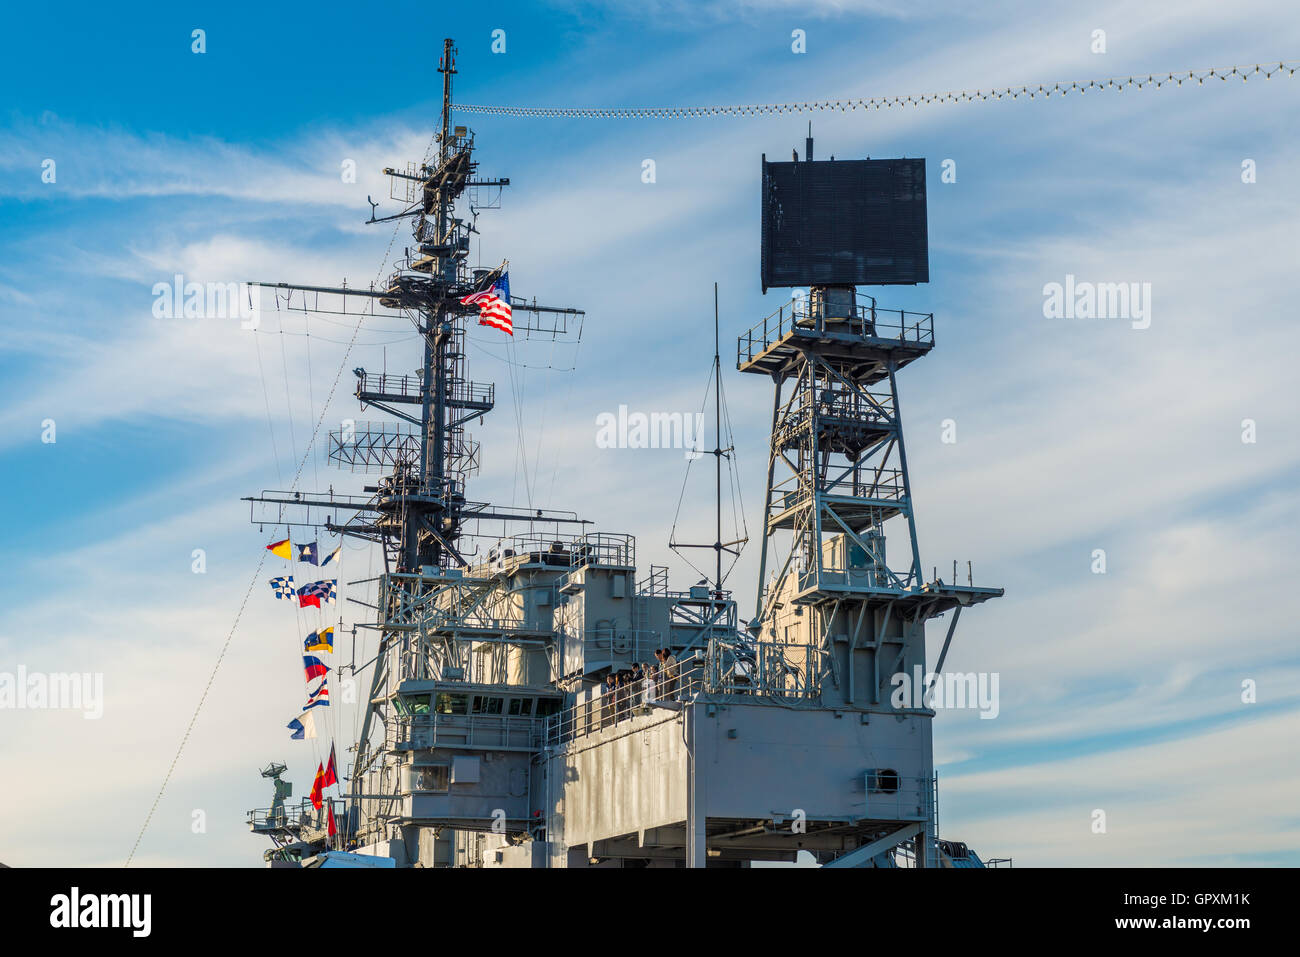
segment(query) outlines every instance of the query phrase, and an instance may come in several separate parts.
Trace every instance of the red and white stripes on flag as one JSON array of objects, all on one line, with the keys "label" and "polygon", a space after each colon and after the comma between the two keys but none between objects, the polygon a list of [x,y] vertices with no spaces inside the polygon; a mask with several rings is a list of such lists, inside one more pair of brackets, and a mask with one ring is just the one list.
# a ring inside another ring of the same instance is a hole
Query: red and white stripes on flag
[{"label": "red and white stripes on flag", "polygon": [[462,304],[478,306],[480,311],[479,324],[490,326],[513,336],[512,317],[508,280],[508,274],[503,273],[489,289],[468,295],[460,300]]}]

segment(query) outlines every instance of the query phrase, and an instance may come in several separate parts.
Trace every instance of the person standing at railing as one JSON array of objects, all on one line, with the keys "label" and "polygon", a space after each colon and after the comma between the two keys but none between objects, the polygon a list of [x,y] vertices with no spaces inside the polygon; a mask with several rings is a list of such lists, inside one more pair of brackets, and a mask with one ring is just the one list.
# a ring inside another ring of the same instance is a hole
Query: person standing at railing
[{"label": "person standing at railing", "polygon": [[634,709],[640,702],[641,686],[644,677],[644,669],[640,663],[635,663],[628,676],[626,705],[629,717]]},{"label": "person standing at railing", "polygon": [[601,699],[601,727],[614,723],[616,719],[617,687],[617,680],[615,675],[612,671],[606,678]]},{"label": "person standing at railing", "polygon": [[661,662],[661,669],[663,689],[663,695],[666,700],[674,700],[677,684],[677,660],[668,647],[657,652]]},{"label": "person standing at railing", "polygon": [[657,686],[655,666],[647,663],[643,666],[643,703],[648,707],[653,705],[656,700],[656,690]]}]

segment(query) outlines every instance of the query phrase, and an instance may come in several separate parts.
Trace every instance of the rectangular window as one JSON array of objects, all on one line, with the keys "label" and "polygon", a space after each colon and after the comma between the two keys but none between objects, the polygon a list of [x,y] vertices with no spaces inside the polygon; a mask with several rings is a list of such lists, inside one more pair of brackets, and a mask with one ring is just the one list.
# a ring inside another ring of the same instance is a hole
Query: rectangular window
[{"label": "rectangular window", "polygon": [[414,789],[420,791],[438,791],[445,792],[449,790],[449,767],[445,765],[434,765],[415,769],[414,782]]},{"label": "rectangular window", "polygon": [[504,699],[500,697],[486,696],[478,696],[474,696],[472,713],[479,714],[500,715],[503,710]]},{"label": "rectangular window", "polygon": [[439,692],[436,698],[436,711],[440,714],[463,715],[467,713],[467,694],[455,694],[444,692]]}]

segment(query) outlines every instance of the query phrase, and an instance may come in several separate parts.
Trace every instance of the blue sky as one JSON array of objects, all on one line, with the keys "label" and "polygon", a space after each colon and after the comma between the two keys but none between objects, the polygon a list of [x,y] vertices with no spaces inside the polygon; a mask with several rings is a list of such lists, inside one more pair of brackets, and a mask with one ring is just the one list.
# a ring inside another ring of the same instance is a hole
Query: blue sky
[{"label": "blue sky", "polygon": [[[427,7],[218,5],[124,13],[91,6],[7,9],[0,61],[0,374],[0,479],[15,514],[0,545],[0,670],[103,671],[107,706],[99,722],[60,712],[4,713],[0,765],[31,785],[11,793],[0,841],[3,862],[117,864],[127,856],[267,542],[238,497],[288,482],[315,423],[356,416],[350,368],[413,369],[419,344],[398,320],[364,325],[331,404],[321,409],[352,329],[328,317],[268,315],[256,334],[227,322],[154,319],[150,287],[171,277],[365,283],[381,272],[392,230],[363,224],[371,197],[388,196],[379,168],[420,158],[436,121],[442,36],[459,41],[458,102],[513,105],[634,106],[768,102],[919,93],[1300,58],[1300,20],[1285,2],[1043,6],[1038,4],[752,3],[503,4],[430,16]],[[1297,522],[1296,273],[1298,78],[812,117],[819,156],[926,156],[930,171],[931,284],[881,292],[881,304],[934,311],[938,348],[899,377],[924,565],[974,561],[975,583],[1004,585],[1008,597],[963,616],[948,667],[1001,674],[1000,717],[945,711],[935,722],[943,833],[1023,864],[1296,864],[1300,655],[1285,599],[1294,589]],[[636,122],[459,116],[477,132],[483,173],[511,177],[501,210],[482,213],[481,262],[510,258],[513,292],[588,310],[581,348],[520,341],[513,387],[500,339],[474,332],[473,376],[498,383],[498,413],[476,432],[486,448],[474,498],[580,510],[605,530],[637,534],[641,563],[670,562],[679,586],[691,573],[665,548],[685,465],[679,451],[596,449],[595,416],[623,404],[650,412],[698,409],[710,359],[712,282],[720,283],[724,348],[785,299],[758,289],[758,163],[802,144],[807,115]],[[242,828],[243,811],[267,803],[257,767],[282,759],[304,793],[320,748],[286,741],[283,726],[298,706],[297,642],[320,621],[276,606],[260,580],[136,860],[146,863],[241,865],[257,861],[263,845]],[[1152,283],[1152,324],[1043,318],[1043,286],[1070,274],[1087,281]],[[770,396],[765,382],[730,372],[727,379],[750,528],[757,527]],[[364,478],[335,471],[310,454],[301,487],[357,490]],[[730,581],[745,608],[751,606],[758,561],[751,547]],[[364,577],[372,557],[348,549],[342,576]],[[528,480],[520,476],[515,407],[525,427]],[[356,709],[331,714],[342,748]],[[708,525],[709,499],[701,494],[685,520]],[[1107,550],[1108,574],[1090,573],[1095,548]],[[206,30],[207,53],[190,52],[192,29]],[[490,53],[492,30],[506,30],[506,54]],[[42,420],[56,420],[57,443],[40,442]],[[957,182],[939,183],[942,160],[955,160]],[[807,54],[791,53],[793,29],[807,32]],[[957,420],[958,442],[939,441],[946,418]],[[1258,442],[1240,441],[1244,418],[1257,422]],[[56,160],[57,182],[41,182],[42,160]],[[1096,808],[1108,812],[1105,835],[1089,828]],[[1093,30],[1106,30],[1107,53],[1091,52]],[[1240,701],[1246,679],[1257,682],[1258,703]],[[346,159],[357,161],[357,183],[339,179]],[[1242,183],[1243,160],[1255,160],[1258,181]],[[656,160],[656,183],[640,181],[646,158]]]}]

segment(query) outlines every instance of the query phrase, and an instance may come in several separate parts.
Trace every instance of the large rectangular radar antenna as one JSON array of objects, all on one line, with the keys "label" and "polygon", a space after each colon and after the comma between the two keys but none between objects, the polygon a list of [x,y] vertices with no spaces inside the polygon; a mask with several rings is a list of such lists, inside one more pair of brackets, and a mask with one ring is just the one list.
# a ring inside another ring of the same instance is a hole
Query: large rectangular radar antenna
[{"label": "large rectangular radar antenna", "polygon": [[925,159],[907,159],[799,161],[792,162],[762,162],[762,209],[761,280],[764,293],[770,287],[882,285],[928,283],[928,244]]}]

